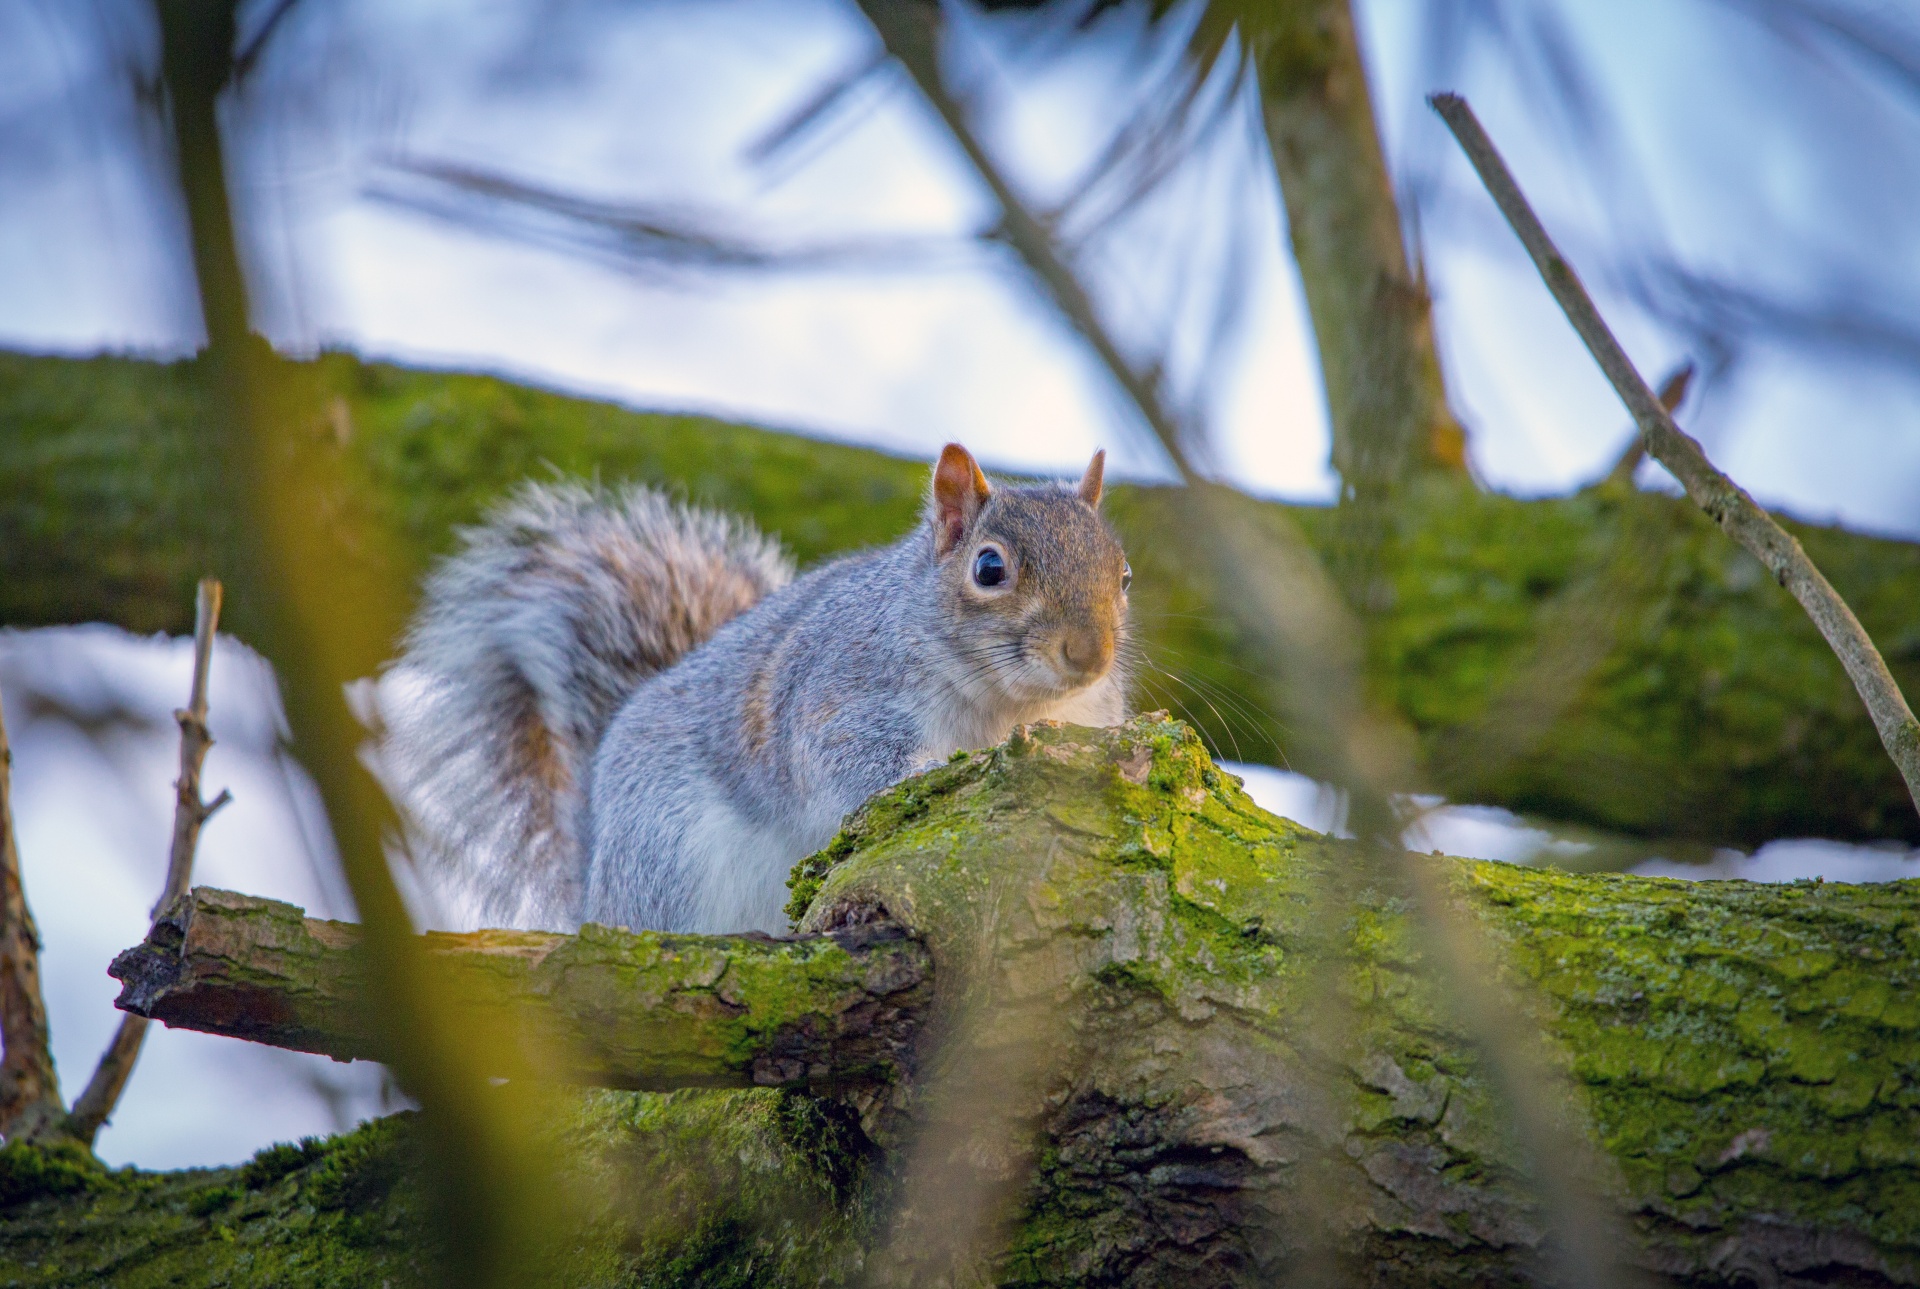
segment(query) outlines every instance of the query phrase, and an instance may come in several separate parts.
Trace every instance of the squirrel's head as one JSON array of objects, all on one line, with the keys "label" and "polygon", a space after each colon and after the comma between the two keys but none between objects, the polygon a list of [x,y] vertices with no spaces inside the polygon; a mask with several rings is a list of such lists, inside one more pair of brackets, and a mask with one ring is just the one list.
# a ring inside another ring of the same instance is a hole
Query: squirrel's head
[{"label": "squirrel's head", "polygon": [[945,614],[956,647],[969,671],[1017,703],[1058,698],[1098,682],[1111,671],[1124,640],[1131,571],[1120,543],[1100,511],[1105,452],[1096,453],[1078,485],[992,486],[966,449],[951,443],[944,448],[933,475],[928,504],[928,522]]}]

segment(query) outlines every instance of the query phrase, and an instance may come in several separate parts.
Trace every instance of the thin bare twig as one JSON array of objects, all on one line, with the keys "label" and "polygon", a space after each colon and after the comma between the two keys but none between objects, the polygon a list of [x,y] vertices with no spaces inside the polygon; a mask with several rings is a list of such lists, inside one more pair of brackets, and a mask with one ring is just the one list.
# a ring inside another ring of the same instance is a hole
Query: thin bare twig
[{"label": "thin bare twig", "polygon": [[[161,895],[150,916],[155,920],[187,891],[201,827],[213,814],[232,799],[225,789],[211,802],[201,800],[200,775],[204,758],[213,741],[206,722],[208,674],[222,600],[222,585],[217,579],[201,579],[197,592],[194,660],[189,705],[173,713],[181,729],[180,773],[176,783],[176,807],[167,874]],[[149,1021],[143,1017],[126,1013],[83,1092],[66,1118],[65,1133],[89,1146],[112,1113],[137,1063]]]},{"label": "thin bare twig", "polygon": [[201,579],[197,589],[194,666],[188,707],[174,713],[181,730],[180,774],[176,782],[176,809],[167,875],[161,896],[149,915],[155,920],[188,890],[200,829],[211,816],[232,799],[224,788],[212,802],[203,802],[200,793],[200,769],[213,740],[206,723],[208,674],[223,598],[223,585],[214,578]]},{"label": "thin bare twig", "polygon": [[1428,100],[1454,134],[1504,216],[1519,237],[1556,300],[1634,417],[1647,452],[1679,480],[1690,498],[1736,542],[1756,557],[1805,609],[1853,681],[1887,750],[1920,811],[1920,725],[1877,649],[1855,615],[1794,538],[1734,482],[1710,463],[1699,443],[1680,430],[1624,352],[1572,268],[1552,242],[1469,105],[1458,94],[1435,94]]},{"label": "thin bare twig", "polygon": [[938,25],[941,21],[937,7],[881,0],[860,0],[861,6],[889,53],[905,68],[994,197],[1001,212],[1000,237],[1016,251],[1137,408],[1185,482],[1197,482],[1175,419],[1166,409],[1152,383],[1132,366],[1100,323],[1092,303],[1075,274],[1055,249],[1051,233],[1014,191],[973,132],[963,107],[946,88],[938,68]]},{"label": "thin bare twig", "polygon": [[3,719],[0,715],[0,1041],[4,1041],[4,1059],[0,1061],[0,1134],[8,1140],[33,1138],[57,1126],[64,1112],[50,1046],[50,1029],[40,982],[38,933],[25,897],[11,809],[10,788],[11,753]]}]

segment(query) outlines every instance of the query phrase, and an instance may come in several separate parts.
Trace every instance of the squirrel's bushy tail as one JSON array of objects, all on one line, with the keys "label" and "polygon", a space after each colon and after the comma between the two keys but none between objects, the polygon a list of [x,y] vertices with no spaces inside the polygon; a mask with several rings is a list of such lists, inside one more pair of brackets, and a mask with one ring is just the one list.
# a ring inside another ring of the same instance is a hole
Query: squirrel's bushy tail
[{"label": "squirrel's bushy tail", "polygon": [[741,519],[688,507],[643,486],[617,490],[569,483],[523,486],[477,527],[461,531],[462,547],[431,574],[400,657],[383,675],[366,702],[377,737],[369,760],[406,819],[410,850],[436,886],[452,882],[485,925],[569,929],[575,924],[585,861],[580,831],[584,782],[595,747],[612,715],[640,681],[670,666],[729,620],[792,578],[792,564],[778,545]]}]

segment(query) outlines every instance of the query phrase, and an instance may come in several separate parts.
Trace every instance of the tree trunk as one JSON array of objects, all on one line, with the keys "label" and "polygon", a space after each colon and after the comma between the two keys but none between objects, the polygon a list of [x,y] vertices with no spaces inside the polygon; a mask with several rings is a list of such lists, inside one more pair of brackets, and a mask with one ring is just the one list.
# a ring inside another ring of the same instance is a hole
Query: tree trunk
[{"label": "tree trunk", "polygon": [[[620,1035],[574,1076],[619,1086],[746,1081],[781,1032],[808,1031],[813,1061],[838,1062],[833,1016],[899,998],[890,982],[932,965],[932,1009],[901,1006],[889,1043],[923,1015],[910,1080],[855,1102],[893,1162],[853,1208],[876,1216],[840,1229],[875,1283],[930,1284],[959,1273],[1012,1284],[1272,1284],[1328,1266],[1375,1284],[1547,1283],[1552,1221],[1530,1195],[1499,1099],[1410,933],[1406,905],[1376,888],[1338,904],[1360,861],[1354,849],[1259,812],[1184,726],[1151,715],[1109,732],[1038,726],[875,797],[829,848],[795,869],[793,909],[813,936],[898,924],[918,939],[776,941],[587,931],[580,939],[499,933],[433,938],[438,957],[487,982],[487,999],[551,1000],[567,1028]],[[1500,947],[1519,1016],[1542,1024],[1569,1077],[1568,1113],[1585,1126],[1609,1172],[1598,1182],[1636,1238],[1639,1263],[1688,1284],[1920,1283],[1920,969],[1914,954],[1920,887],[1670,882],[1408,857],[1449,867],[1452,893]],[[183,963],[153,997],[218,1032],[293,1033],[308,1050],[362,1051],[346,1016],[345,931],[282,906],[200,891],[178,950],[153,945],[122,958]],[[764,1232],[795,1193],[725,1186],[675,1239],[649,1246],[665,1266],[715,1229]],[[615,999],[558,965],[581,959],[639,969],[641,983]],[[244,981],[254,1002],[223,1008],[220,981]],[[695,1000],[779,999],[744,1014]],[[272,1012],[271,1026],[231,1018]]]},{"label": "tree trunk", "polygon": [[1295,0],[1241,20],[1260,85],[1264,121],[1288,216],[1289,230],[1317,340],[1333,433],[1333,463],[1352,494],[1392,489],[1410,473],[1424,468],[1460,472],[1465,466],[1465,436],[1447,406],[1424,284],[1409,270],[1398,209],[1385,162],[1348,0]]}]

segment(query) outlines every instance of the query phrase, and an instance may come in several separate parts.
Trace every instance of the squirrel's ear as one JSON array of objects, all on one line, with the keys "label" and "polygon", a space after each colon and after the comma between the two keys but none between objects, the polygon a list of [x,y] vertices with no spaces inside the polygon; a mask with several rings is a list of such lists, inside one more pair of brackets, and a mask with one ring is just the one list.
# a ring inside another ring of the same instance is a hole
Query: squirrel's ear
[{"label": "squirrel's ear", "polygon": [[967,528],[991,494],[990,486],[972,455],[959,444],[949,443],[944,447],[933,475],[931,517],[934,529],[936,555],[944,555],[960,542]]},{"label": "squirrel's ear", "polygon": [[1103,483],[1105,450],[1101,449],[1096,451],[1079,484],[1077,491],[1080,498],[1092,507],[1098,508],[1103,495]]}]

